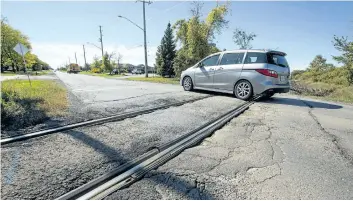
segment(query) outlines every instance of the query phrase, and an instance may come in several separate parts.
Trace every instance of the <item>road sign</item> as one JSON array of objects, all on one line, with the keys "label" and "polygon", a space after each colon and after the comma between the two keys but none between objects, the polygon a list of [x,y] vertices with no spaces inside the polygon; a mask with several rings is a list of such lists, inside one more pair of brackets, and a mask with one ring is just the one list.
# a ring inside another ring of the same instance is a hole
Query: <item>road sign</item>
[{"label": "road sign", "polygon": [[[23,61],[24,65],[24,70],[26,73],[26,63],[24,55],[28,52],[29,52],[28,48],[23,45],[24,44],[19,43],[14,47],[14,51],[15,51],[22,56]],[[30,86],[32,86],[31,84],[31,80],[30,80],[28,72],[27,71],[27,76],[30,83]]]},{"label": "road sign", "polygon": [[19,43],[14,47],[14,51],[15,51],[19,54],[23,56],[29,51],[28,48],[23,45],[24,44]]}]

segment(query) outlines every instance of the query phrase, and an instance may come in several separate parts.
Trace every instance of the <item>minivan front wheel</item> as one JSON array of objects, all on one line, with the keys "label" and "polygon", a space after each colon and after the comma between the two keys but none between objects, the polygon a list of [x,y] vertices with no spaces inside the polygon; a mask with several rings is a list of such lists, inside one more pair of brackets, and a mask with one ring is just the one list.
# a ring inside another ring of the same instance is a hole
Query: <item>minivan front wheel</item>
[{"label": "minivan front wheel", "polygon": [[247,100],[251,98],[253,94],[253,89],[251,83],[245,80],[241,80],[236,84],[234,92],[236,97],[239,99],[243,100]]},{"label": "minivan front wheel", "polygon": [[187,76],[185,78],[184,76],[183,83],[183,87],[185,91],[191,91],[193,89],[193,85],[191,77]]}]

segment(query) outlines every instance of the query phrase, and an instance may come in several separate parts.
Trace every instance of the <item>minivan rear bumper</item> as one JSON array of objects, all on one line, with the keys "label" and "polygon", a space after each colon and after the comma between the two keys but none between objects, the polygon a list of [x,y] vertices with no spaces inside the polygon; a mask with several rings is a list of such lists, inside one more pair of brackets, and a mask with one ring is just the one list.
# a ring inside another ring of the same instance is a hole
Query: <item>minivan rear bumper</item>
[{"label": "minivan rear bumper", "polygon": [[289,83],[285,84],[274,84],[274,83],[271,79],[273,78],[269,78],[264,76],[260,76],[257,78],[261,77],[263,79],[262,82],[258,82],[259,79],[252,80],[254,94],[261,94],[265,92],[284,93],[285,93],[289,92],[290,88],[290,87]]},{"label": "minivan rear bumper", "polygon": [[260,84],[255,91],[255,94],[260,94],[266,92],[282,93],[286,93],[290,91],[290,87],[289,83],[287,84],[269,84],[269,82],[265,82]]}]

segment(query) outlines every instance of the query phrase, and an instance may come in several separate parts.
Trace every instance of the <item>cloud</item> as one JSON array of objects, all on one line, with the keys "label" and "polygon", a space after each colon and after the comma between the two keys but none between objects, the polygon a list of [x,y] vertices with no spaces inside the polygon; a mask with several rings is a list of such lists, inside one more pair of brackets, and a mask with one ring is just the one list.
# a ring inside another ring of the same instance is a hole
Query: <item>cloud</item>
[{"label": "cloud", "polygon": [[[40,43],[32,42],[32,49],[33,53],[37,55],[40,59],[46,62],[54,68],[56,68],[69,62],[69,58],[71,62],[75,62],[75,53],[76,51],[77,61],[80,65],[84,64],[83,46],[78,44],[47,43]],[[104,44],[104,51],[118,53],[122,54],[122,58],[121,63],[130,63],[136,65],[140,64],[144,64],[144,50],[143,46],[135,46],[129,47],[122,45],[108,45]],[[92,63],[94,56],[101,57],[101,50],[91,45],[87,44],[85,45],[86,55],[86,59],[87,63]],[[155,62],[155,56],[158,47],[154,46],[147,47],[148,51],[148,65],[152,67]]]}]

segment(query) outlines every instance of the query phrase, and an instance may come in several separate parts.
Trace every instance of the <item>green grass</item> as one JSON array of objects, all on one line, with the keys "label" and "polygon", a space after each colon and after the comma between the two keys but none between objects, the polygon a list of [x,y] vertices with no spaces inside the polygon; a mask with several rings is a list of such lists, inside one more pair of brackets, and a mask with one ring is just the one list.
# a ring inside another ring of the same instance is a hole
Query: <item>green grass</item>
[{"label": "green grass", "polygon": [[301,85],[300,86],[299,90],[303,96],[308,96],[317,99],[347,103],[353,103],[353,86],[346,86],[330,84],[317,82],[314,83],[310,82],[306,82],[300,81],[302,82],[297,82]]},{"label": "green grass", "polygon": [[68,104],[66,89],[54,81],[48,80],[31,80],[32,85],[31,87],[28,80],[8,80],[2,82],[1,88],[2,92],[1,107],[1,120],[2,128],[15,129],[40,123],[50,117],[64,115]]},{"label": "green grass", "polygon": [[126,79],[129,80],[138,81],[153,82],[157,83],[172,84],[180,84],[179,79],[175,78],[171,78],[157,77],[147,77],[149,78],[143,77],[130,77]]},{"label": "green grass", "polygon": [[[46,75],[52,71],[50,70],[41,70],[43,71],[28,71],[28,74],[34,76]],[[9,76],[24,75],[28,75],[22,71],[15,73],[14,73],[11,71],[7,71],[3,73],[1,73],[1,76]],[[35,73],[37,72],[37,74]]]},{"label": "green grass", "polygon": [[119,74],[121,75],[115,74],[110,75],[106,73],[95,73],[88,71],[81,71],[80,74],[90,75],[94,76],[107,77],[105,78],[114,77],[121,77],[126,75],[124,74]]},{"label": "green grass", "polygon": [[3,73],[1,73],[1,76],[14,76],[18,74],[11,72],[13,71],[6,71]]},{"label": "green grass", "polygon": [[[50,73],[52,71],[50,70],[41,70],[43,71],[33,71],[29,72],[30,75],[35,76],[46,75]],[[35,73],[37,72],[37,74]]]}]

